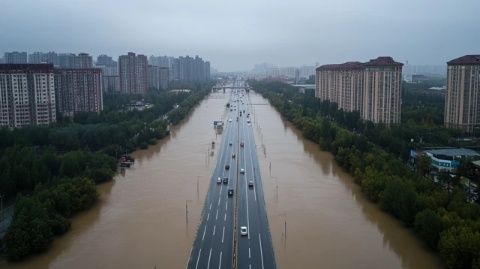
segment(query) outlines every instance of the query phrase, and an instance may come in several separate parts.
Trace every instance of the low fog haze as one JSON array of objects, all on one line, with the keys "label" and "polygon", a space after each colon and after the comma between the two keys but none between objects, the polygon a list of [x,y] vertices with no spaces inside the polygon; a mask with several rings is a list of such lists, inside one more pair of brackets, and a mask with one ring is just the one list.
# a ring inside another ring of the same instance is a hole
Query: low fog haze
[{"label": "low fog haze", "polygon": [[447,60],[467,54],[479,53],[480,36],[478,12],[480,8],[480,0],[406,0],[400,1],[378,0],[327,0],[243,0],[239,1],[219,0],[144,0],[140,1],[120,0],[1,0],[0,7],[2,14],[0,18],[0,56],[6,51],[28,51],[86,52],[96,55],[104,53],[116,57],[129,51],[151,55],[198,55],[212,62],[212,66],[220,71],[237,71],[251,69],[255,63],[266,62],[282,66],[307,64],[311,65],[354,60],[364,61],[380,55],[389,55],[402,62],[408,61],[414,64],[444,64]]}]

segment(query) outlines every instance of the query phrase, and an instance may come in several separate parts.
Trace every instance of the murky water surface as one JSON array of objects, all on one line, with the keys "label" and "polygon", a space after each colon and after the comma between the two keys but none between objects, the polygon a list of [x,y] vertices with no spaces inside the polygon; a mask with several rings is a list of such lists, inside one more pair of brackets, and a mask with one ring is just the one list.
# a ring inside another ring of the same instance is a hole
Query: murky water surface
[{"label": "murky water surface", "polygon": [[[8,263],[0,261],[0,268],[137,268],[185,268],[198,223],[212,169],[216,159],[215,148],[211,156],[211,141],[219,143],[222,137],[214,132],[212,122],[223,118],[228,94],[214,93],[197,107],[192,115],[172,131],[172,135],[146,150],[137,151],[133,154],[137,161],[134,167],[119,175],[111,182],[99,186],[100,200],[95,207],[78,215],[73,219],[71,231],[56,240],[48,251],[19,263]],[[250,93],[254,111],[253,120],[272,237],[279,268],[442,268],[437,258],[424,247],[407,229],[366,200],[350,177],[335,164],[331,155],[318,149],[317,145],[303,139],[297,131],[281,119],[278,113],[259,95]]]}]

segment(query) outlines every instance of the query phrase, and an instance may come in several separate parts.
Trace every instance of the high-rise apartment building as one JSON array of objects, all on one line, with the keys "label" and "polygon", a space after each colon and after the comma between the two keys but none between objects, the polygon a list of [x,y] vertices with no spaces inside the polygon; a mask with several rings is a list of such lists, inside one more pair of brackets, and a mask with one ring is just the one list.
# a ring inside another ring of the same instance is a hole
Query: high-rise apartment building
[{"label": "high-rise apartment building", "polygon": [[49,63],[53,64],[55,66],[59,66],[58,56],[57,53],[53,52],[44,53],[42,52],[35,52],[28,55],[28,63],[32,64]]},{"label": "high-rise apartment building", "polygon": [[354,62],[349,62],[342,64],[335,64],[319,66],[316,70],[316,87],[315,96],[320,99],[336,103],[339,109],[347,111],[359,111],[362,118],[376,123],[391,124],[396,124],[400,123],[401,107],[401,84],[402,78],[401,74],[403,64],[396,62],[390,57],[379,57],[366,63]]},{"label": "high-rise apartment building", "polygon": [[102,54],[97,57],[96,65],[99,66],[105,66],[112,67],[117,66],[117,62],[114,61],[113,58],[107,55]]},{"label": "high-rise apartment building", "polygon": [[118,66],[117,62],[112,59],[112,57],[105,55],[100,55],[97,57],[96,66],[102,69],[103,83],[103,88],[104,92],[120,92],[120,82],[119,77]]},{"label": "high-rise apartment building", "polygon": [[448,62],[447,75],[447,90],[445,102],[444,122],[446,127],[462,129],[467,132],[474,132],[480,125],[480,55],[466,55],[459,58],[454,59]]},{"label": "high-rise apartment building", "polygon": [[12,52],[5,52],[4,55],[4,62],[7,64],[26,64],[27,62],[27,53],[25,52],[19,52],[16,51]]},{"label": "high-rise apartment building", "polygon": [[85,53],[81,53],[77,55],[70,53],[63,53],[58,55],[58,64],[60,68],[92,68],[93,66],[93,60],[91,56],[89,54]]},{"label": "high-rise apartment building", "polygon": [[86,68],[82,69],[55,69],[55,91],[57,103],[57,111],[67,116],[72,116],[76,113],[81,112],[100,112],[103,108],[102,83],[102,70],[98,68]]},{"label": "high-rise apartment building", "polygon": [[54,84],[54,72],[52,64],[0,64],[0,126],[17,127],[21,127],[31,125],[46,125],[56,121],[56,104]]},{"label": "high-rise apartment building", "polygon": [[149,65],[148,68],[148,82],[149,88],[160,89],[166,89],[168,86],[168,79],[169,72],[168,68],[164,67],[160,67],[153,65]]},{"label": "high-rise apartment building", "polygon": [[147,81],[148,63],[146,55],[137,55],[131,51],[127,55],[123,55],[119,57],[118,65],[119,65],[120,91],[122,93],[128,93],[143,94],[147,93],[148,87]]}]

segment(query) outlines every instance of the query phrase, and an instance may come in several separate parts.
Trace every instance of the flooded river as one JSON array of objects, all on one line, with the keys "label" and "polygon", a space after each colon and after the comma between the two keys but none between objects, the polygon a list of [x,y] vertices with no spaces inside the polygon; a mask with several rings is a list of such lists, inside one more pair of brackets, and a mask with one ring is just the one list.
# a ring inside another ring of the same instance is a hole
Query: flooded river
[{"label": "flooded river", "polygon": [[[71,231],[55,240],[50,250],[19,263],[8,263],[0,261],[1,268],[184,268],[194,239],[216,154],[210,155],[211,141],[220,142],[222,135],[216,135],[212,127],[212,122],[223,118],[228,95],[221,93],[214,93],[201,103],[184,122],[172,130],[172,135],[147,149],[138,151],[133,154],[137,161],[135,166],[116,176],[113,181],[99,186],[100,200],[93,208],[74,217]],[[270,226],[278,268],[442,268],[436,257],[431,253],[406,229],[365,199],[350,177],[335,164],[332,155],[319,150],[315,144],[304,140],[294,128],[282,120],[277,112],[259,95],[250,93],[254,111],[254,125]]]}]

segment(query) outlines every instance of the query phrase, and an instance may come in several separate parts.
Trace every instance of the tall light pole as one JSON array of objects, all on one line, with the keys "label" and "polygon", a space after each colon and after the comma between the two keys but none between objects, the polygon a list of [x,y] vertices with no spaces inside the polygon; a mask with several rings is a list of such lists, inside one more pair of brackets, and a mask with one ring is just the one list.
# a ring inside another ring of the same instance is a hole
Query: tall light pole
[{"label": "tall light pole", "polygon": [[276,189],[276,193],[275,198],[276,202],[278,202],[278,178],[275,176],[270,177],[275,180]]},{"label": "tall light pole", "polygon": [[281,213],[283,214],[279,214],[284,217],[284,247],[286,248],[287,232],[287,214],[285,213]]},{"label": "tall light pole", "polygon": [[188,202],[192,202],[192,200],[186,200],[185,205],[185,213],[186,219],[187,229],[188,227]]},{"label": "tall light pole", "polygon": [[197,176],[197,202],[199,199],[199,180],[200,176]]}]

